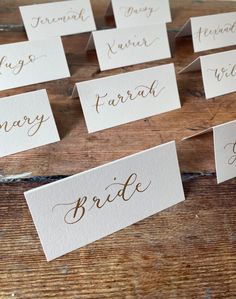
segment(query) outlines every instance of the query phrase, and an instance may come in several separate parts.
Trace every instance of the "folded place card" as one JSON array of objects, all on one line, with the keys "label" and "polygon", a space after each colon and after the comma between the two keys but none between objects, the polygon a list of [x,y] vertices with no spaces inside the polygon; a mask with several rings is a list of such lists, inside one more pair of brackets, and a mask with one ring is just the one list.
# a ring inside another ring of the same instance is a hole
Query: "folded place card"
[{"label": "folded place card", "polygon": [[171,22],[171,14],[170,9],[169,0],[111,0],[110,5],[108,10],[108,14],[113,11],[116,24],[117,28],[131,27],[147,25],[165,23]]},{"label": "folded place card", "polygon": [[62,43],[60,38],[55,38],[48,40],[21,42],[12,44],[0,45],[0,91],[32,84],[70,77],[70,74],[67,63]]},{"label": "folded place card", "polygon": [[236,12],[231,12],[229,13],[224,13],[220,14],[197,17],[193,17],[189,19],[187,23],[182,27],[180,31],[176,37],[180,37],[192,35],[194,51],[197,52],[202,51],[229,46],[236,45]]},{"label": "folded place card", "polygon": [[133,224],[184,200],[184,195],[177,157],[175,142],[171,142],[113,162],[108,164],[38,188],[25,193],[26,199],[48,261],[52,260],[65,254],[111,234]]},{"label": "folded place card", "polygon": [[216,164],[217,182],[220,183],[233,178],[236,177],[236,121],[232,121],[218,126],[213,127],[214,143],[215,160]]},{"label": "folded place card", "polygon": [[215,158],[216,170],[217,180],[218,184],[230,179],[236,177],[236,121],[233,121],[226,123],[206,129],[203,131],[194,134],[183,139],[183,141],[208,133],[213,131],[214,141],[214,148]]},{"label": "folded place card", "polygon": [[215,97],[236,91],[236,49],[231,51],[221,52],[219,53],[202,56],[198,58],[192,63],[179,72],[182,73],[200,70],[201,68],[205,93],[207,99]]},{"label": "folded place card", "polygon": [[92,38],[95,45],[101,71],[125,66],[137,64],[171,57],[169,42],[167,33],[166,24],[158,24],[156,25],[127,28],[102,30],[93,32],[87,48],[89,51],[92,47]]},{"label": "folded place card", "polygon": [[109,128],[141,119],[165,112],[180,108],[181,107],[176,79],[174,64],[169,64],[160,66],[113,76],[77,83],[74,89],[73,96],[79,95],[86,122],[89,133]]},{"label": "folded place card", "polygon": [[3,111],[0,115],[0,157],[2,157],[48,144],[56,142],[60,140],[50,105],[46,90],[41,90],[4,98],[0,98],[0,111]]},{"label": "folded place card", "polygon": [[55,37],[73,34],[86,32],[90,32],[97,29],[96,27],[90,2],[89,0],[74,0],[70,1],[67,1],[48,3],[32,5],[22,6],[21,5],[20,10],[24,24],[29,40],[36,40],[45,39],[51,37]]}]

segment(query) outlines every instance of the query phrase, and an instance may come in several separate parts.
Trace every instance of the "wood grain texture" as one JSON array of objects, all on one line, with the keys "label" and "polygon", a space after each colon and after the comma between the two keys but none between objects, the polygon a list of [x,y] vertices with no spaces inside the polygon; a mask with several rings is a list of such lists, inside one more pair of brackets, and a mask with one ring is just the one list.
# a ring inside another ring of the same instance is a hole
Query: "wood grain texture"
[{"label": "wood grain texture", "polygon": [[0,196],[1,200],[0,211],[1,226],[0,241],[0,299],[8,299],[13,293],[15,298],[24,299],[41,298],[92,299],[108,298],[163,299],[181,299],[236,298],[236,199],[235,179],[216,187],[215,177],[204,177],[184,183],[187,201],[101,240],[49,263],[46,262],[38,237],[22,193],[30,188],[39,186],[38,183],[26,182],[0,185]]},{"label": "wood grain texture", "polygon": [[[212,135],[208,134],[186,142],[179,142],[182,138],[198,131],[236,118],[235,93],[207,101],[204,98],[203,86],[200,73],[177,76],[183,109],[93,134],[87,133],[79,101],[70,98],[74,82],[97,78],[158,65],[171,62],[175,62],[177,72],[184,66],[197,57],[193,52],[191,38],[186,38],[175,41],[173,36],[189,17],[231,11],[236,11],[236,2],[171,0],[173,23],[168,25],[173,58],[100,73],[95,52],[84,54],[84,48],[88,38],[88,34],[64,37],[63,42],[72,76],[68,79],[56,81],[0,92],[0,97],[46,88],[48,92],[62,141],[58,143],[0,159],[0,175],[30,172],[33,178],[12,183],[0,183],[0,299],[16,298],[25,299],[63,298],[68,299],[156,299],[236,299],[236,179],[217,186],[215,176],[210,173],[215,171],[213,152]],[[48,177],[53,175],[64,176],[82,171],[171,140],[177,139],[179,159],[182,172],[186,172],[184,186],[187,200],[185,202],[136,224],[115,234],[51,262],[47,263],[23,195],[24,191],[54,181]],[[35,0],[0,0],[0,44],[27,40],[18,9],[19,5],[35,3]],[[92,0],[98,28],[114,27],[114,19],[106,20],[102,17],[107,7],[108,0]],[[49,0],[37,0],[38,4]],[[214,53],[222,49],[202,53]]]},{"label": "wood grain texture", "polygon": [[[235,93],[206,101],[204,95],[201,73],[177,75],[182,105],[182,109],[149,118],[93,134],[88,134],[79,100],[72,100],[70,96],[75,82],[103,77],[167,63],[175,62],[177,72],[198,56],[193,51],[191,38],[186,38],[175,41],[174,37],[177,30],[190,16],[216,13],[226,11],[236,11],[236,3],[228,2],[209,2],[178,0],[172,2],[173,23],[169,24],[169,33],[172,50],[173,58],[165,60],[131,66],[104,72],[100,72],[95,52],[85,53],[84,49],[89,35],[85,34],[64,37],[63,41],[68,62],[72,77],[68,79],[33,85],[26,87],[0,92],[0,97],[18,94],[43,88],[47,89],[62,141],[56,144],[46,146],[0,159],[0,175],[11,175],[25,172],[29,172],[34,176],[68,175],[83,171],[174,139],[178,140],[178,147],[182,172],[212,172],[215,168],[212,152],[212,139],[210,135],[206,138],[202,138],[183,143],[179,141],[184,137],[213,125],[236,119],[236,108]],[[1,0],[0,6],[0,29],[3,25],[0,35],[0,44],[22,41],[26,40],[26,33],[18,28],[22,23],[19,12],[18,6],[35,2],[23,0],[13,1]],[[103,17],[108,1],[94,0],[92,4],[96,16],[98,27],[114,26],[114,21],[110,20],[106,25]],[[220,50],[204,52],[212,53]],[[5,28],[10,28],[8,32]]]}]

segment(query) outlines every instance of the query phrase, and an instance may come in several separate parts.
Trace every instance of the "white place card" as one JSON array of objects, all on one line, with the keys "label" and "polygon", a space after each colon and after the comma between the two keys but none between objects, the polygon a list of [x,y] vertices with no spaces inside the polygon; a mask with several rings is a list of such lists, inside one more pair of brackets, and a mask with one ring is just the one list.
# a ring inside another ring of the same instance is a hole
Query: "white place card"
[{"label": "white place card", "polygon": [[89,133],[109,128],[169,111],[180,108],[181,107],[176,79],[174,64],[169,64],[160,66],[108,77],[77,83],[73,95],[74,97],[79,94],[80,99]]},{"label": "white place card", "polygon": [[236,133],[235,135],[236,129],[236,120],[229,122],[217,126],[211,127],[187,137],[183,138],[182,141],[184,141],[212,132],[214,137],[214,149],[216,169],[217,181],[218,184],[233,178],[236,177]]},{"label": "white place card", "polygon": [[[159,24],[150,26],[114,29],[107,29],[93,32],[92,35],[98,58],[101,71],[147,62],[171,57],[169,42],[167,33],[166,24]],[[90,45],[87,49],[91,49]]]},{"label": "white place card", "polygon": [[197,52],[224,47],[236,45],[236,12],[232,12],[228,13],[224,13],[220,14],[203,16],[199,17],[193,17],[189,19],[179,32],[176,37],[188,36],[192,35],[194,51]]},{"label": "white place card", "polygon": [[60,140],[50,105],[46,90],[41,90],[4,98],[0,98],[0,111],[3,111],[0,115],[0,157],[2,157],[41,146],[59,141]]},{"label": "white place card", "polygon": [[96,30],[96,27],[90,2],[89,0],[74,0],[70,1],[65,1],[31,5],[23,6],[20,7],[20,10],[24,24],[27,34],[29,40],[39,40],[54,37],[69,35],[78,33],[89,32]]},{"label": "white place card", "polygon": [[209,99],[236,91],[236,49],[231,51],[221,52],[219,53],[202,56],[198,58],[192,63],[179,72],[182,73],[192,71],[196,71],[201,69],[206,98]]},{"label": "white place card", "polygon": [[49,40],[33,41],[29,41],[10,44],[0,45],[0,91],[23,86],[59,79],[70,77],[70,74],[67,63],[62,43],[60,38],[54,38]]},{"label": "white place card", "polygon": [[117,28],[133,27],[164,23],[172,22],[170,9],[169,0],[111,0],[110,5],[112,9],[109,8],[110,11],[113,11],[116,24]]},{"label": "white place card", "polygon": [[236,121],[232,121],[215,127],[213,128],[214,142],[215,161],[216,165],[217,181],[219,184],[225,181],[236,177]]},{"label": "white place card", "polygon": [[39,188],[26,192],[25,196],[34,222],[40,238],[47,260],[52,260],[65,254],[109,235],[174,205],[185,200],[176,150],[175,142],[171,142],[119,160],[108,164]]}]

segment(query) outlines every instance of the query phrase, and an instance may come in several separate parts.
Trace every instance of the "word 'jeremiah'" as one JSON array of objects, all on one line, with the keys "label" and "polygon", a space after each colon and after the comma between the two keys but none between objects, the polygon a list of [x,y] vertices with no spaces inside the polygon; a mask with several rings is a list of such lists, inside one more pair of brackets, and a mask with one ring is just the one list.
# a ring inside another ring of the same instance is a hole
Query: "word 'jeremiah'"
[{"label": "word 'jeremiah'", "polygon": [[88,212],[93,208],[102,209],[105,205],[110,204],[118,199],[124,200],[122,201],[127,202],[133,198],[135,194],[139,193],[143,193],[151,186],[151,180],[144,188],[142,183],[138,180],[138,176],[136,173],[132,173],[125,182],[117,182],[117,178],[115,177],[112,184],[108,185],[105,189],[109,194],[103,199],[95,195],[91,200],[86,196],[81,197],[76,201],[72,203],[58,204],[52,208],[52,213],[57,208],[64,208],[69,207],[69,209],[66,213],[64,217],[64,222],[67,224],[75,224],[79,222],[86,214]]},{"label": "word 'jeremiah'", "polygon": [[27,127],[27,135],[30,137],[34,136],[40,129],[43,123],[44,123],[49,120],[50,117],[45,117],[45,115],[43,114],[41,115],[37,115],[37,116],[33,118],[26,116],[19,120],[9,121],[5,121],[1,123],[0,124],[0,132],[2,131],[6,133],[9,133],[15,130],[20,128]]},{"label": "word 'jeremiah'", "polygon": [[218,25],[217,28],[215,28],[211,29],[206,27],[204,28],[200,27],[198,31],[196,33],[195,31],[194,38],[197,39],[200,43],[205,38],[211,38],[214,40],[220,35],[229,33],[233,33],[233,35],[236,31],[236,21],[232,23],[227,23],[223,25]]},{"label": "word 'jeremiah'", "polygon": [[[150,40],[146,39],[148,38],[143,37],[143,38],[136,40],[132,40],[130,39],[125,42],[121,43],[117,43],[116,39],[115,41],[114,39],[112,43],[106,43],[106,44],[108,48],[107,54],[109,58],[111,58],[119,52],[126,50],[130,48],[148,48],[154,44],[158,39],[159,41],[159,37],[155,37],[154,39]],[[137,37],[138,36],[134,35],[134,39],[137,39]]]},{"label": "word 'jeremiah'", "polygon": [[213,69],[209,69],[207,70],[213,72],[215,77],[219,82],[223,80],[231,77],[235,77],[236,75],[236,64],[232,65],[233,64],[229,64],[228,67],[225,67]]},{"label": "word 'jeremiah'", "polygon": [[124,16],[126,17],[130,17],[135,15],[146,14],[144,15],[148,18],[151,17],[153,13],[157,12],[160,9],[158,8],[148,7],[146,6],[137,8],[130,6],[126,6],[128,7],[121,7],[120,9],[124,10]]},{"label": "word 'jeremiah'", "polygon": [[11,71],[14,75],[18,75],[23,69],[26,65],[32,64],[36,61],[41,58],[46,57],[46,55],[38,56],[38,57],[34,55],[31,54],[26,57],[28,58],[23,59],[19,59],[19,60],[14,62],[10,61],[8,57],[6,56],[4,56],[0,57],[0,75],[2,75],[4,70]]},{"label": "word 'jeremiah'", "polygon": [[133,101],[139,98],[146,98],[149,96],[151,96],[155,98],[159,96],[161,92],[166,88],[164,87],[160,87],[160,84],[158,80],[153,80],[150,85],[140,85],[134,88],[134,91],[128,90],[123,94],[123,95],[119,93],[115,98],[109,98],[108,94],[102,95],[96,95],[96,104],[94,105],[97,113],[100,113],[100,107],[107,105],[113,107],[115,107],[121,104],[125,104],[128,101]]},{"label": "word 'jeremiah'", "polygon": [[84,22],[90,17],[85,15],[86,12],[85,9],[81,9],[81,10],[77,12],[78,11],[71,10],[65,13],[65,15],[58,17],[48,18],[50,17],[40,17],[42,16],[32,18],[31,26],[34,28],[36,28],[40,26],[40,25],[44,25],[46,24],[48,25],[60,23],[67,23],[73,21],[80,21]]}]

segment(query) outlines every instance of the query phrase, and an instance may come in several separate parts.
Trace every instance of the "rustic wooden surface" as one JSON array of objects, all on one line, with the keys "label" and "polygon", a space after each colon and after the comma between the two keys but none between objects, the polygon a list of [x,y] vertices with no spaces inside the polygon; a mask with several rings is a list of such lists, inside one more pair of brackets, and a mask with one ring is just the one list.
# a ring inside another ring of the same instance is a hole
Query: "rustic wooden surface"
[{"label": "rustic wooden surface", "polygon": [[[0,159],[0,299],[13,298],[23,299],[40,298],[90,299],[95,298],[159,298],[163,299],[196,298],[236,298],[236,179],[216,187],[215,170],[211,133],[187,142],[181,142],[182,138],[198,131],[236,118],[236,108],[235,93],[207,101],[204,98],[203,86],[200,73],[177,76],[182,104],[182,109],[93,134],[87,134],[79,100],[72,100],[70,96],[75,82],[144,68],[171,62],[175,63],[177,71],[198,56],[193,53],[191,38],[185,38],[174,42],[174,35],[189,17],[231,11],[236,11],[236,2],[171,0],[173,20],[168,26],[173,57],[174,58],[100,73],[95,52],[87,54],[83,52],[89,34],[64,37],[63,42],[72,78],[0,92],[0,97],[17,94],[42,88],[47,88],[62,142]],[[46,262],[38,237],[23,196],[24,191],[75,173],[82,171],[174,139],[177,141],[180,165],[183,176],[187,201],[102,240],[67,255],[51,263]],[[0,44],[27,40],[17,6],[37,2],[32,0],[0,0]],[[108,0],[92,0],[98,28],[115,27],[112,19],[105,21],[103,17]],[[25,173],[29,173],[29,179],[23,179]],[[220,49],[203,53],[205,54],[220,51]],[[49,0],[38,0],[38,4]]]}]

